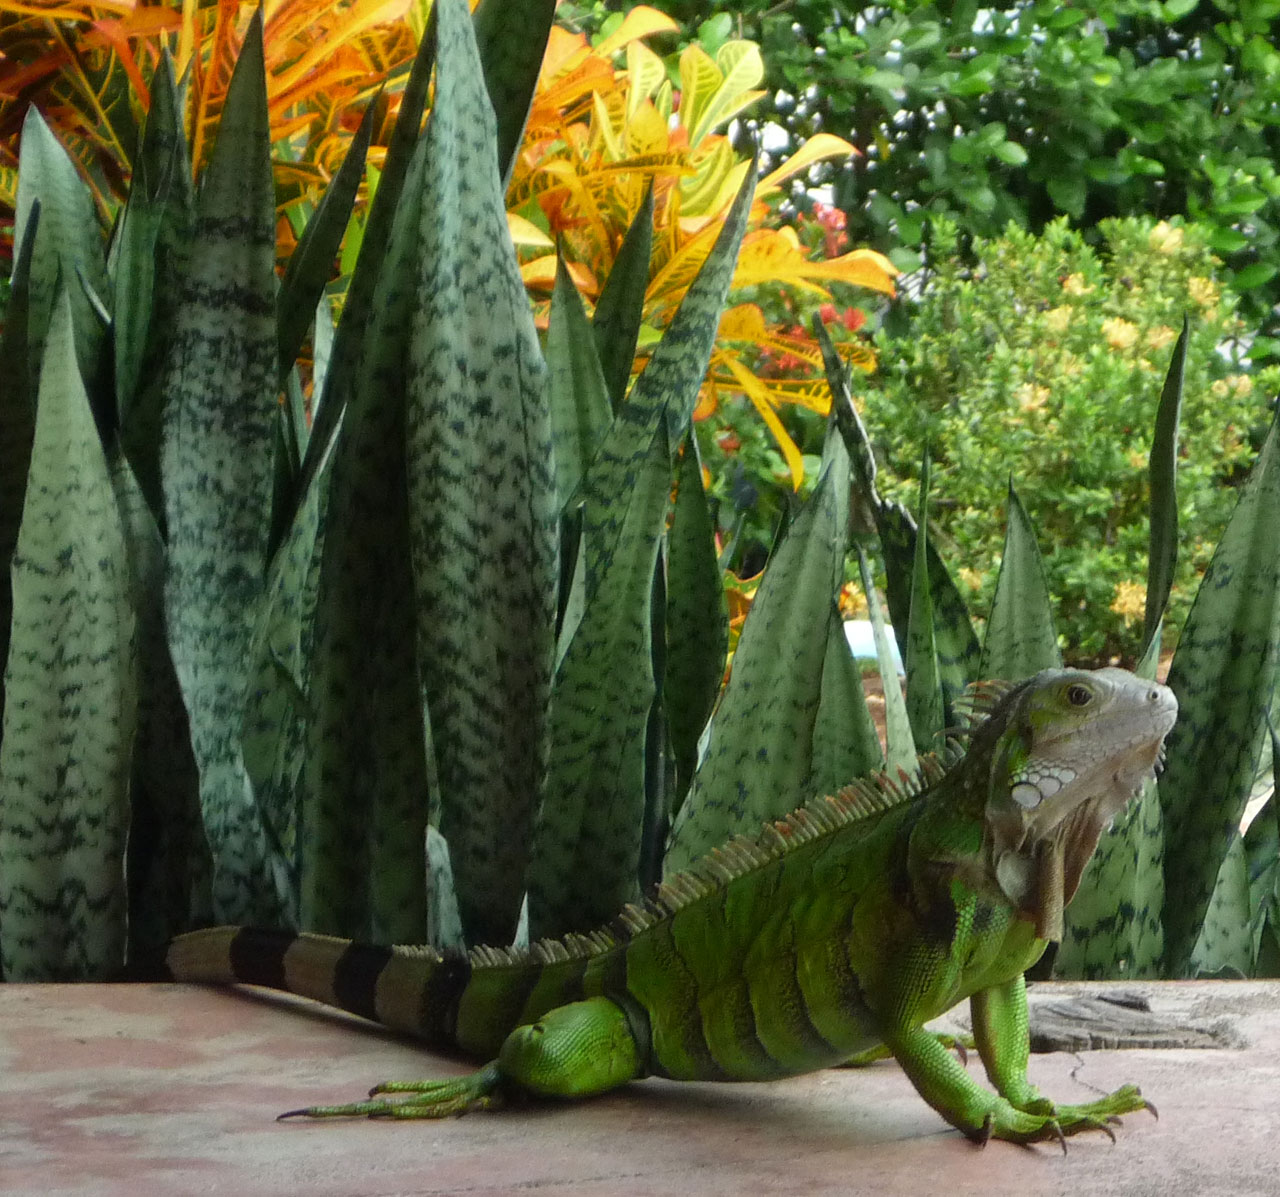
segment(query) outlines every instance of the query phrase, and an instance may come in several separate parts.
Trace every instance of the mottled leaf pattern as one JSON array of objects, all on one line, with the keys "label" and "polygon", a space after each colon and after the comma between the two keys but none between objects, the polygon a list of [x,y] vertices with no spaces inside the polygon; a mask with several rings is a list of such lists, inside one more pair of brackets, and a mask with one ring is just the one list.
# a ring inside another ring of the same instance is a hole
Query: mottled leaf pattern
[{"label": "mottled leaf pattern", "polygon": [[77,275],[98,295],[108,294],[101,234],[90,193],[71,160],[33,103],[26,111],[20,144],[18,189],[13,243],[21,246],[34,204],[40,205],[39,227],[33,243],[28,295],[27,330],[30,360],[40,361],[60,282],[72,309],[77,358],[86,386],[93,387],[103,330]]},{"label": "mottled leaf pattern", "polygon": [[192,754],[189,724],[166,635],[163,608],[165,550],[155,519],[128,461],[117,451],[111,458],[112,478],[125,533],[136,621],[139,660],[137,730],[132,749],[127,874],[129,898],[129,952],[131,959],[153,959],[174,934],[212,921],[211,889],[212,861],[201,814],[198,771]]},{"label": "mottled leaf pattern", "polygon": [[1042,669],[1060,666],[1061,660],[1053,623],[1052,606],[1039,549],[1029,518],[1010,480],[1008,493],[1006,539],[986,631],[979,674],[982,678],[1021,681]]},{"label": "mottled leaf pattern", "polygon": [[771,559],[743,627],[734,657],[730,678],[714,718],[706,754],[674,825],[665,865],[667,873],[677,871],[736,833],[755,831],[765,819],[781,817],[812,795],[804,791],[812,771],[811,753],[820,702],[831,605],[842,571],[845,548],[842,498],[849,486],[849,460],[841,446]]},{"label": "mottled leaf pattern", "polygon": [[0,761],[0,968],[10,981],[102,979],[123,964],[126,939],[124,869],[129,813],[128,774],[136,711],[135,632],[124,538],[107,464],[76,362],[70,302],[63,294],[55,301],[45,347],[27,498],[12,564],[13,626],[5,679],[7,697]]},{"label": "mottled leaf pattern", "polygon": [[169,553],[164,603],[174,662],[190,718],[193,750],[200,771],[201,803],[214,858],[214,912],[221,922],[271,923],[280,916],[282,895],[276,892],[268,848],[240,753],[239,728],[247,686],[253,620],[263,593],[272,477],[272,430],[276,415],[276,358],[273,187],[259,15],[254,16],[233,76],[213,153],[199,197],[188,268],[181,279],[166,372],[161,464]]},{"label": "mottled leaf pattern", "polygon": [[814,726],[811,776],[804,789],[811,795],[832,794],[855,779],[884,767],[884,755],[867,704],[859,665],[852,655],[839,608],[833,602],[828,625],[818,711]]},{"label": "mottled leaf pattern", "polygon": [[892,650],[883,610],[874,586],[874,579],[865,552],[859,546],[858,555],[860,576],[868,607],[869,620],[872,626],[886,710],[886,764],[892,775],[900,769],[911,772],[917,767],[917,757],[906,702]]},{"label": "mottled leaf pattern", "polygon": [[[595,587],[556,674],[551,713],[551,753],[543,808],[535,833],[529,875],[529,933],[532,939],[594,929],[639,895],[638,872],[645,801],[646,733],[655,692],[651,611],[654,569],[670,484],[670,460],[663,421],[655,419],[649,447],[619,499],[626,509],[613,551],[597,562]],[[588,533],[583,549],[591,560],[595,549]]]},{"label": "mottled leaf pattern", "polygon": [[562,257],[558,261],[546,341],[547,386],[556,476],[556,509],[563,512],[577,490],[580,481],[600,445],[612,419],[612,411],[591,328],[581,301]]},{"label": "mottled leaf pattern", "polygon": [[1165,891],[1163,864],[1163,816],[1154,783],[1147,783],[1142,794],[1119,816],[1111,829],[1104,833],[1083,875],[1077,893],[1064,912],[1064,936],[1052,971],[1056,977],[1094,979],[1158,976],[1164,941],[1162,915]]},{"label": "mottled leaf pattern", "polygon": [[496,119],[496,151],[501,190],[505,191],[524,130],[546,47],[557,0],[483,0],[474,13],[474,31],[485,83]]},{"label": "mottled leaf pattern", "polygon": [[1245,978],[1251,974],[1253,947],[1251,931],[1248,872],[1242,836],[1237,832],[1225,855],[1190,958],[1189,972],[1193,976],[1225,976]]},{"label": "mottled leaf pattern", "polygon": [[439,830],[448,843],[463,929],[471,942],[510,943],[519,916],[538,784],[546,768],[548,703],[554,647],[558,579],[555,481],[542,359],[530,307],[509,237],[496,155],[493,117],[464,0],[437,0],[439,48],[434,105],[424,140],[426,163],[423,190],[411,196],[417,223],[417,272],[406,359],[406,445],[419,665],[435,750],[440,796]]},{"label": "mottled leaf pattern", "polygon": [[665,629],[666,646],[663,695],[669,738],[676,765],[676,794],[672,805],[678,809],[696,768],[698,742],[713,708],[724,672],[728,638],[728,615],[721,574],[715,557],[714,524],[703,485],[701,464],[692,433],[686,439],[676,476],[677,492],[668,535]]},{"label": "mottled leaf pattern", "polygon": [[117,416],[125,445],[154,512],[161,509],[158,464],[162,397],[162,357],[170,333],[175,299],[174,289],[180,258],[187,251],[194,202],[189,155],[182,123],[183,103],[174,79],[171,59],[164,54],[152,79],[151,101],[129,197],[114,235],[108,262],[113,290],[112,331]]},{"label": "mottled leaf pattern", "polygon": [[[0,662],[7,660],[12,613],[10,565],[17,541],[34,437],[35,387],[38,382],[37,362],[29,353],[27,341],[28,285],[34,235],[39,219],[38,202],[28,222],[26,235],[17,249],[3,331],[0,335]],[[0,686],[0,717],[3,713],[3,690]]]},{"label": "mottled leaf pattern", "polygon": [[1144,616],[1144,640],[1148,645],[1155,635],[1167,602],[1177,562],[1178,519],[1176,489],[1177,446],[1189,327],[1185,316],[1183,326],[1174,348],[1158,406],[1149,460],[1150,498],[1150,529],[1147,585]]},{"label": "mottled leaf pattern", "polygon": [[[916,522],[901,504],[881,498],[875,485],[876,467],[870,440],[850,396],[847,369],[840,360],[821,321],[815,315],[812,324],[820,345],[838,427],[850,455],[856,488],[864,508],[870,511],[880,540],[886,572],[886,596],[890,620],[905,662],[907,653],[913,578],[916,566]],[[966,606],[944,562],[926,536],[926,552],[934,648],[943,703],[943,721],[948,727],[956,722],[954,703],[977,676],[981,653]]]},{"label": "mottled leaf pattern", "polygon": [[[327,521],[318,581],[308,697],[310,711],[299,788],[297,865],[301,924],[305,929],[384,942],[421,942],[427,931],[425,837],[431,799],[428,736],[415,657],[416,622],[412,572],[406,546],[409,541],[408,487],[404,455],[405,343],[414,296],[411,266],[417,240],[416,215],[407,204],[397,214],[363,342],[358,347],[359,365],[332,449]],[[425,155],[420,144],[406,191],[413,196],[424,186]]]},{"label": "mottled leaf pattern", "polygon": [[905,649],[903,656],[907,679],[906,702],[916,749],[923,754],[941,748],[940,734],[950,723],[946,715],[935,635],[934,615],[930,572],[928,566],[927,505],[929,489],[929,464],[927,454],[921,471],[919,516],[915,538],[915,551]]},{"label": "mottled leaf pattern", "polygon": [[1245,489],[1207,570],[1172,661],[1168,682],[1179,702],[1179,718],[1167,741],[1167,766],[1158,786],[1165,819],[1166,973],[1175,977],[1187,973],[1214,885],[1237,832],[1260,752],[1269,700],[1275,685],[1277,648],[1280,643],[1280,557],[1275,550],[1275,529],[1280,526],[1280,447],[1274,422]]},{"label": "mottled leaf pattern", "polygon": [[615,411],[624,398],[630,377],[643,315],[644,301],[649,278],[654,209],[653,190],[650,186],[623,240],[601,292],[592,317],[592,330],[612,407]]}]

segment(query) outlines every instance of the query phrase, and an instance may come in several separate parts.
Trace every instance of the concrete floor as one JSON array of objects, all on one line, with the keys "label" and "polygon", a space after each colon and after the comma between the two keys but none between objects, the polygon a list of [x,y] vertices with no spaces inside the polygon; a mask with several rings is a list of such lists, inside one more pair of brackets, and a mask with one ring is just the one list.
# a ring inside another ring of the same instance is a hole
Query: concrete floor
[{"label": "concrete floor", "polygon": [[[183,986],[0,986],[0,1192],[152,1196],[158,1194],[506,1194],[786,1194],[1088,1195],[1280,1194],[1280,984],[1215,982],[1145,986],[1155,1009],[1228,1020],[1248,1045],[1237,1049],[1107,1051],[1034,1056],[1031,1077],[1052,1097],[1070,1101],[1136,1081],[1161,1114],[1128,1116],[1114,1147],[1103,1134],[1075,1137],[1065,1158],[1056,1146],[976,1148],[940,1121],[891,1062],[760,1085],[686,1085],[650,1080],[587,1103],[541,1106],[436,1123],[275,1123],[276,1113],[308,1103],[354,1099],[379,1079],[443,1075],[464,1069],[356,1020],[255,990],[215,991]],[[1106,986],[1037,986],[1036,1003]]]}]

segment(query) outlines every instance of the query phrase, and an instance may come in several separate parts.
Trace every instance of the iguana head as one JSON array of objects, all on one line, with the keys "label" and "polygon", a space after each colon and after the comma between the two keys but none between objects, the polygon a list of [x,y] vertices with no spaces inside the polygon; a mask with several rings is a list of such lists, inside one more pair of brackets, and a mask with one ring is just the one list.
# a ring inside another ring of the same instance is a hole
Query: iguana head
[{"label": "iguana head", "polygon": [[1163,741],[1177,717],[1177,703],[1171,689],[1118,668],[1096,670],[1045,670],[1010,693],[991,718],[990,768],[985,806],[984,857],[998,887],[1020,912],[1034,920],[1039,939],[1060,939],[1063,932],[1062,910],[1073,895],[1103,830],[1154,773],[1162,759]]}]

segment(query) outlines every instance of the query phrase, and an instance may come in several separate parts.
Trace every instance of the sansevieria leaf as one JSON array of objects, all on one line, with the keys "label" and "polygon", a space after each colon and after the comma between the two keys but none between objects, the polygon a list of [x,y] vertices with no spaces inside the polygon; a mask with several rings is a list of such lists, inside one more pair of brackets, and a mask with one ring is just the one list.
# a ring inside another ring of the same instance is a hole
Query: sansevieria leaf
[{"label": "sansevieria leaf", "polygon": [[84,289],[86,285],[100,296],[107,292],[102,240],[91,196],[70,158],[33,103],[24,117],[19,159],[19,179],[14,231],[15,245],[21,246],[34,204],[40,205],[39,227],[33,244],[28,287],[27,334],[31,357],[38,362],[51,320],[59,282],[64,289],[73,314],[73,332],[81,374],[91,388],[97,370],[103,330]]},{"label": "sansevieria leaf", "polygon": [[273,922],[279,917],[282,898],[241,755],[239,728],[248,681],[253,620],[264,590],[272,480],[272,429],[276,418],[275,211],[259,13],[254,15],[238,60],[198,202],[187,268],[180,281],[166,370],[161,470],[169,553],[164,602],[173,658],[190,718],[193,749],[200,772],[201,802],[214,859],[214,911],[218,920],[234,922]]},{"label": "sansevieria leaf", "polygon": [[1179,703],[1179,717],[1167,740],[1167,764],[1158,786],[1165,819],[1165,971],[1174,977],[1187,973],[1212,892],[1228,851],[1236,837],[1261,748],[1268,706],[1275,685],[1277,649],[1280,645],[1280,558],[1275,551],[1274,530],[1280,526],[1280,444],[1274,422],[1242,495],[1212,559],[1179,640],[1167,680]]},{"label": "sansevieria leaf", "polygon": [[521,906],[538,782],[547,766],[547,712],[554,648],[558,578],[556,493],[543,363],[531,310],[509,237],[496,148],[494,120],[464,0],[437,0],[438,52],[434,105],[424,137],[423,188],[402,202],[411,203],[419,246],[406,360],[406,449],[419,668],[431,728],[440,794],[439,830],[447,842],[464,931],[472,942],[510,942]]},{"label": "sansevieria leaf", "polygon": [[[661,533],[670,478],[669,460],[658,471],[657,453],[667,453],[673,437],[683,439],[709,359],[749,209],[751,180],[738,195],[710,253],[643,373],[637,378],[582,479],[581,583],[575,583],[565,624],[573,639],[562,646],[552,703],[552,751],[529,874],[529,928],[533,937],[582,924],[571,862],[608,853],[609,879],[596,882],[613,894],[634,892],[645,800],[645,737],[654,691],[651,614],[654,553]],[[645,560],[649,571],[640,585]],[[650,488],[661,490],[661,504]]]},{"label": "sansevieria leaf", "polygon": [[827,465],[812,495],[793,520],[781,544],[774,551],[745,622],[734,656],[729,680],[713,720],[706,755],[674,824],[666,861],[667,873],[677,871],[735,834],[754,832],[764,820],[784,815],[811,796],[805,789],[811,777],[814,734],[822,693],[830,614],[844,561],[849,465],[845,448],[833,432],[828,436]]},{"label": "sansevieria leaf", "polygon": [[76,362],[70,301],[62,292],[54,303],[45,349],[28,489],[13,564],[13,628],[7,663],[3,744],[0,748],[0,959],[5,979],[13,981],[103,979],[123,964],[126,934],[124,863],[129,816],[128,777],[136,707],[134,621],[124,537],[107,464]]},{"label": "sansevieria leaf", "polygon": [[1010,480],[1008,492],[1006,538],[986,632],[979,674],[982,678],[1021,681],[1042,669],[1060,666],[1061,662],[1052,615],[1052,607],[1041,556],[1030,520]]}]

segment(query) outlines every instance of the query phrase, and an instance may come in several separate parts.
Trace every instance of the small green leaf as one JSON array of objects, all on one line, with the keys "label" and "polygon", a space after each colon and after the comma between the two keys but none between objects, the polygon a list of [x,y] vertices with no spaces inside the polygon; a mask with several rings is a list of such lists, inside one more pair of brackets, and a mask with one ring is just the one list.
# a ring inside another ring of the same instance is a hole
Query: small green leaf
[{"label": "small green leaf", "polygon": [[643,201],[627,231],[599,297],[592,319],[592,329],[612,406],[615,412],[625,396],[643,317],[645,295],[649,277],[654,208],[653,189],[649,185]]},{"label": "small green leaf", "polygon": [[556,476],[556,509],[562,513],[576,492],[581,478],[601,443],[613,415],[590,324],[562,255],[558,260],[546,344],[547,383]]},{"label": "small green leaf", "polygon": [[677,471],[677,491],[668,539],[668,591],[666,609],[666,655],[664,704],[676,767],[676,795],[673,806],[678,809],[696,768],[698,741],[712,711],[724,672],[728,637],[728,616],[721,575],[716,559],[713,521],[702,481],[702,471],[694,436],[688,435]]},{"label": "small green leaf", "polygon": [[1166,607],[1177,563],[1178,522],[1176,486],[1177,445],[1189,329],[1186,317],[1174,348],[1158,406],[1149,461],[1150,487],[1151,491],[1148,572],[1144,619],[1144,643],[1149,645],[1155,636]]},{"label": "small green leaf", "polygon": [[906,699],[916,750],[922,753],[934,751],[939,747],[941,732],[949,724],[944,714],[944,704],[935,638],[927,549],[927,505],[929,486],[929,461],[927,453],[922,463],[913,573],[904,662],[907,676]]},{"label": "small green leaf", "polygon": [[1061,663],[1053,622],[1051,602],[1041,557],[1030,520],[1015,490],[1011,478],[1008,491],[1006,539],[986,634],[980,671],[980,677],[1020,681],[1045,668],[1058,667]]},{"label": "small green leaf", "polygon": [[539,75],[554,15],[557,0],[483,0],[474,13],[475,35],[485,82],[496,118],[497,158],[501,189],[505,191],[511,175]]},{"label": "small green leaf", "polygon": [[771,558],[740,635],[728,683],[713,721],[706,755],[674,824],[665,867],[668,873],[679,870],[735,833],[754,831],[765,819],[781,817],[811,796],[804,791],[812,772],[814,729],[820,703],[830,609],[844,562],[846,522],[841,516],[849,475],[848,457],[839,438],[829,434],[830,460],[809,500],[804,505]]}]

